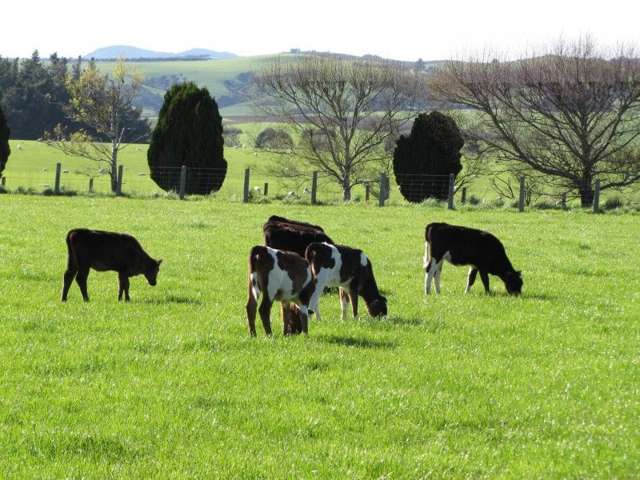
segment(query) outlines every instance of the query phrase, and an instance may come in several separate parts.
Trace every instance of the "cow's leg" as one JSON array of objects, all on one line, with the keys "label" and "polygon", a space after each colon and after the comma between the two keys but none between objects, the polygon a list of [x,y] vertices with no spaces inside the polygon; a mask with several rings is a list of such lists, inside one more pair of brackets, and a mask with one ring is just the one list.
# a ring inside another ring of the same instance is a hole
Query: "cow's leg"
[{"label": "cow's leg", "polygon": [[468,293],[473,285],[475,281],[478,271],[475,267],[471,267],[468,273],[467,285],[465,289],[465,293]]},{"label": "cow's leg", "polygon": [[352,310],[354,319],[358,317],[358,293],[356,288],[352,287],[349,290],[349,298],[352,306]]},{"label": "cow's leg", "polygon": [[89,301],[89,297],[87,289],[87,280],[89,272],[89,268],[81,268],[76,275],[76,281],[81,291],[84,301],[87,302]]},{"label": "cow's leg", "polygon": [[317,321],[321,321],[321,318],[319,308],[319,301],[325,287],[325,283],[324,278],[326,276],[323,271],[316,278],[316,284],[314,292],[312,293],[308,308],[313,312],[315,316]]},{"label": "cow's leg", "polygon": [[129,290],[129,277],[124,272],[119,272],[119,291],[118,300],[120,301],[122,299],[122,295],[124,292],[125,301],[130,301]]},{"label": "cow's leg", "polygon": [[480,271],[480,276],[486,293],[490,293],[489,281],[489,277],[487,272],[485,271]]},{"label": "cow's leg", "polygon": [[435,258],[431,258],[431,259],[428,263],[427,268],[426,266],[427,271],[425,283],[425,293],[430,295],[431,289],[431,285],[438,268],[438,263]]},{"label": "cow's leg", "polygon": [[259,308],[259,311],[263,325],[266,335],[271,336],[272,334],[270,318],[270,313],[272,305],[272,301],[269,299],[267,294],[264,294]]},{"label": "cow's leg", "polygon": [[249,279],[249,290],[247,298],[247,322],[249,325],[249,333],[252,337],[256,337],[256,314],[258,310],[258,303],[254,294],[254,290],[251,284],[251,279]]},{"label": "cow's leg", "polygon": [[60,299],[64,302],[67,300],[68,292],[75,277],[78,271],[76,267],[70,263],[67,268],[64,274],[63,284],[62,299]]},{"label": "cow's leg", "polygon": [[305,305],[299,305],[299,312],[298,312],[300,320],[301,325],[301,329],[304,334],[308,334],[308,307]]},{"label": "cow's leg", "polygon": [[347,292],[341,287],[339,289],[339,293],[341,305],[341,320],[345,320],[346,318],[346,314],[349,300]]},{"label": "cow's leg", "polygon": [[440,280],[443,267],[444,263],[444,260],[440,260],[442,261],[438,262],[436,271],[434,275],[435,279],[435,290],[437,294],[440,294],[441,290],[440,285]]}]

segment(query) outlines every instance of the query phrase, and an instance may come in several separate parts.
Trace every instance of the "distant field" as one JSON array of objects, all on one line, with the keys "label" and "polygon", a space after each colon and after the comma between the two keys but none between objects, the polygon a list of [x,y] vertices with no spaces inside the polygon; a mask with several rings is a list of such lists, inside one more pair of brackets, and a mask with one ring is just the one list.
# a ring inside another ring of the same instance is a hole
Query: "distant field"
[{"label": "distant field", "polygon": [[[219,98],[230,93],[224,81],[233,80],[242,73],[258,71],[265,63],[273,60],[275,56],[269,55],[266,56],[242,57],[220,60],[184,61],[166,61],[128,62],[129,66],[143,75],[146,80],[152,77],[172,76],[179,75],[202,86],[207,87],[213,97]],[[222,116],[234,116],[251,117],[256,113],[249,103],[241,103],[225,108],[221,108]],[[112,72],[114,62],[98,62],[97,67],[105,73]],[[160,89],[149,88],[148,93],[157,95],[159,101],[165,92]],[[145,115],[152,117],[157,113],[145,109]]]},{"label": "distant field", "polygon": [[[0,194],[0,284],[2,288],[2,329],[0,333],[0,478],[576,478],[636,478],[640,470],[639,319],[637,216],[571,212],[447,211],[441,208],[407,207],[245,205],[216,199],[181,201],[100,197],[58,198]],[[247,252],[262,240],[261,225],[270,214],[286,215],[323,225],[335,240],[363,248],[372,260],[380,287],[389,300],[389,318],[339,321],[339,301],[333,294],[322,297],[323,322],[312,321],[308,338],[282,338],[280,321],[274,307],[274,338],[248,339],[245,318]],[[524,272],[524,296],[509,298],[498,280],[491,279],[495,295],[485,296],[479,284],[464,296],[466,268],[444,267],[442,296],[422,296],[423,225],[437,219],[489,229],[502,239],[515,266]],[[60,304],[59,295],[66,259],[65,232],[78,225],[133,232],[152,255],[164,259],[157,287],[151,288],[140,278],[132,279],[132,303],[118,305],[116,274],[92,272],[88,280],[92,302],[84,305],[74,284],[68,304]]]},{"label": "distant field", "polygon": [[[98,165],[85,159],[66,156],[42,143],[30,141],[10,141],[12,153],[4,173],[9,191],[21,187],[37,193],[53,187],[56,162],[61,162],[63,167],[61,182],[64,189],[86,194],[90,178],[85,173],[96,175]],[[269,198],[280,197],[292,191],[298,195],[298,201],[309,203],[310,197],[308,193],[311,185],[311,178],[301,184],[295,184],[273,177],[269,172],[269,166],[278,161],[279,156],[252,148],[256,135],[269,124],[253,123],[235,123],[234,127],[242,129],[241,141],[245,147],[225,148],[225,157],[228,163],[228,171],[224,184],[216,196],[224,200],[238,201],[242,199],[244,169],[251,168],[251,188],[263,188],[264,183],[269,183]],[[124,149],[120,159],[125,168],[123,192],[136,196],[162,196],[167,195],[150,178],[146,156],[148,146],[144,144],[134,144]],[[474,196],[483,204],[492,204],[499,196],[491,187],[491,173],[475,180],[468,188],[468,197]],[[318,200],[325,203],[340,203],[342,196],[339,187],[329,178],[320,176]],[[622,196],[626,204],[634,205],[636,209],[640,204],[640,191],[639,186],[625,190]],[[108,176],[99,174],[94,180],[94,190],[99,193],[108,193],[110,189]],[[392,191],[388,203],[399,205],[406,204],[392,178]],[[356,186],[353,191],[353,198],[355,202],[364,201],[365,191],[363,186]],[[618,192],[608,191],[602,194],[603,201],[612,196],[620,196]],[[574,199],[569,202],[574,207],[579,206],[579,200]],[[459,194],[456,201],[460,201]]]}]

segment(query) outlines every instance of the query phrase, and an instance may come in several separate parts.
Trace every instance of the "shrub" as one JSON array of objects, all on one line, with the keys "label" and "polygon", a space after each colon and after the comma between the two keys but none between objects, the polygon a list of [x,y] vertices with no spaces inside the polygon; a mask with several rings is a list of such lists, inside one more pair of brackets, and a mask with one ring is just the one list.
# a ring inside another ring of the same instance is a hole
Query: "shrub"
[{"label": "shrub", "polygon": [[604,209],[607,210],[612,210],[620,208],[624,206],[624,202],[621,196],[615,195],[617,196],[612,196],[606,199],[604,203]]},{"label": "shrub", "polygon": [[412,202],[421,202],[427,198],[434,198],[444,200],[448,198],[448,175],[452,174],[457,175],[462,168],[460,151],[464,144],[464,140],[454,120],[450,117],[438,112],[432,112],[428,114],[420,114],[416,119],[408,136],[403,135],[397,140],[393,160],[394,173],[401,192],[405,199]]},{"label": "shrub", "polygon": [[189,82],[172,86],[165,95],[163,105],[160,111],[157,124],[153,132],[147,156],[151,177],[159,187],[166,191],[179,190],[180,168],[183,164],[188,167],[186,182],[186,194],[207,194],[220,189],[226,175],[227,163],[223,156],[222,120],[216,103],[205,87],[201,89],[193,83]]},{"label": "shrub", "polygon": [[481,199],[480,198],[475,196],[476,195],[470,195],[468,199],[468,203],[471,205],[477,205],[481,203]]},{"label": "shrub", "polygon": [[0,177],[2,173],[8,160],[10,153],[9,139],[10,131],[5,117],[0,107]]},{"label": "shrub", "polygon": [[266,128],[259,133],[255,142],[255,147],[261,149],[267,149],[282,150],[291,149],[293,146],[293,141],[289,133],[282,129]]},{"label": "shrub", "polygon": [[227,147],[237,147],[241,146],[240,138],[240,134],[243,133],[241,129],[235,127],[231,127],[223,126],[223,130],[224,144]]}]

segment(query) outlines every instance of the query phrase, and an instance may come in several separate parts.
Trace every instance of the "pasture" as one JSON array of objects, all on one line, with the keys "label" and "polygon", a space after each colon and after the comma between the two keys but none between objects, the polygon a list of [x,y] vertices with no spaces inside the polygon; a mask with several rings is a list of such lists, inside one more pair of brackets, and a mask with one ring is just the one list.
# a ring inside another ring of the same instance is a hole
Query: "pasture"
[{"label": "pasture", "polygon": [[[638,223],[636,215],[596,215],[580,212],[540,211],[521,214],[503,210],[446,210],[438,208],[408,207],[245,205],[213,199],[181,202],[164,199],[0,195],[0,272],[2,327],[0,334],[0,477],[83,478],[635,478],[640,470],[640,322]],[[371,259],[379,285],[389,300],[389,318],[340,321],[337,294],[322,297],[323,322],[311,321],[309,337],[282,337],[280,316],[273,315],[274,338],[248,338],[245,315],[247,255],[251,246],[262,242],[261,225],[271,213],[320,223],[335,240],[364,249]],[[444,266],[441,296],[423,297],[423,230],[426,223],[438,220],[487,229],[501,238],[515,267],[524,272],[524,295],[519,298],[506,297],[502,283],[492,277],[493,296],[485,296],[478,281],[469,295],[463,295],[467,269]],[[66,305],[58,301],[66,259],[65,233],[77,225],[133,233],[152,256],[164,259],[156,287],[149,287],[141,276],[131,280],[131,304],[118,303],[116,273],[89,274],[90,303],[85,305],[75,284]]]}]

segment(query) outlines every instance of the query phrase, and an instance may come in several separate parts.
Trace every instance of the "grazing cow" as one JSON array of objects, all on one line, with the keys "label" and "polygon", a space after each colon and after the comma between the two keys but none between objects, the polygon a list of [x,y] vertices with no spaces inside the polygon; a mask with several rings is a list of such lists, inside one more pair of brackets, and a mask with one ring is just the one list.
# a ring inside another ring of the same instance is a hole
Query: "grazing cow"
[{"label": "grazing cow", "polygon": [[[265,245],[277,249],[295,252],[301,256],[304,256],[307,246],[314,242],[321,242],[334,243],[331,239],[324,231],[322,227],[308,223],[273,215],[269,218],[263,227]],[[283,321],[288,334],[302,333],[299,309],[294,304],[290,304],[287,308],[283,304],[282,311]]]},{"label": "grazing cow", "polygon": [[275,249],[291,251],[303,256],[309,244],[316,242],[326,242],[331,244],[335,244],[320,226],[276,216],[271,216],[263,226],[264,237],[266,245]]},{"label": "grazing cow", "polygon": [[305,256],[311,267],[313,275],[317,282],[317,286],[310,307],[320,321],[320,316],[318,302],[321,294],[325,287],[340,287],[341,313],[342,318],[345,319],[348,300],[351,302],[354,318],[358,315],[358,295],[363,297],[370,315],[374,317],[387,315],[387,299],[379,293],[374,275],[371,262],[361,250],[339,245],[332,245],[328,243],[312,243],[306,250]]},{"label": "grazing cow", "polygon": [[122,300],[123,292],[126,301],[130,301],[129,290],[129,277],[143,274],[151,286],[155,286],[160,265],[163,260],[155,260],[148,255],[134,237],[126,234],[84,229],[74,229],[68,232],[66,239],[68,251],[68,258],[67,269],[64,275],[64,283],[62,295],[62,302],[66,301],[69,289],[75,277],[85,301],[89,301],[87,289],[87,279],[90,268],[99,271],[117,271],[119,276],[119,289],[118,300]]},{"label": "grazing cow", "polygon": [[[272,333],[270,318],[271,307],[274,301],[279,300],[283,306],[283,311],[293,304],[298,306],[302,332],[308,333],[308,325],[309,305],[316,286],[309,265],[305,259],[296,253],[274,249],[266,246],[254,246],[251,250],[249,258],[249,271],[248,300],[246,306],[250,336],[256,336],[255,323],[256,311],[259,311],[265,332],[269,337]],[[289,335],[288,327],[286,320],[284,326],[284,333]],[[257,310],[257,300],[262,296],[260,307]]]},{"label": "grazing cow", "polygon": [[426,226],[425,235],[425,254],[424,258],[425,278],[425,293],[430,294],[432,280],[435,279],[435,287],[436,293],[440,293],[440,277],[444,259],[454,265],[470,265],[467,284],[465,294],[469,291],[479,273],[486,292],[489,293],[489,274],[496,275],[502,279],[508,293],[517,295],[521,293],[523,283],[520,272],[515,270],[507,256],[503,245],[495,236],[485,231],[442,223],[432,223]]}]

